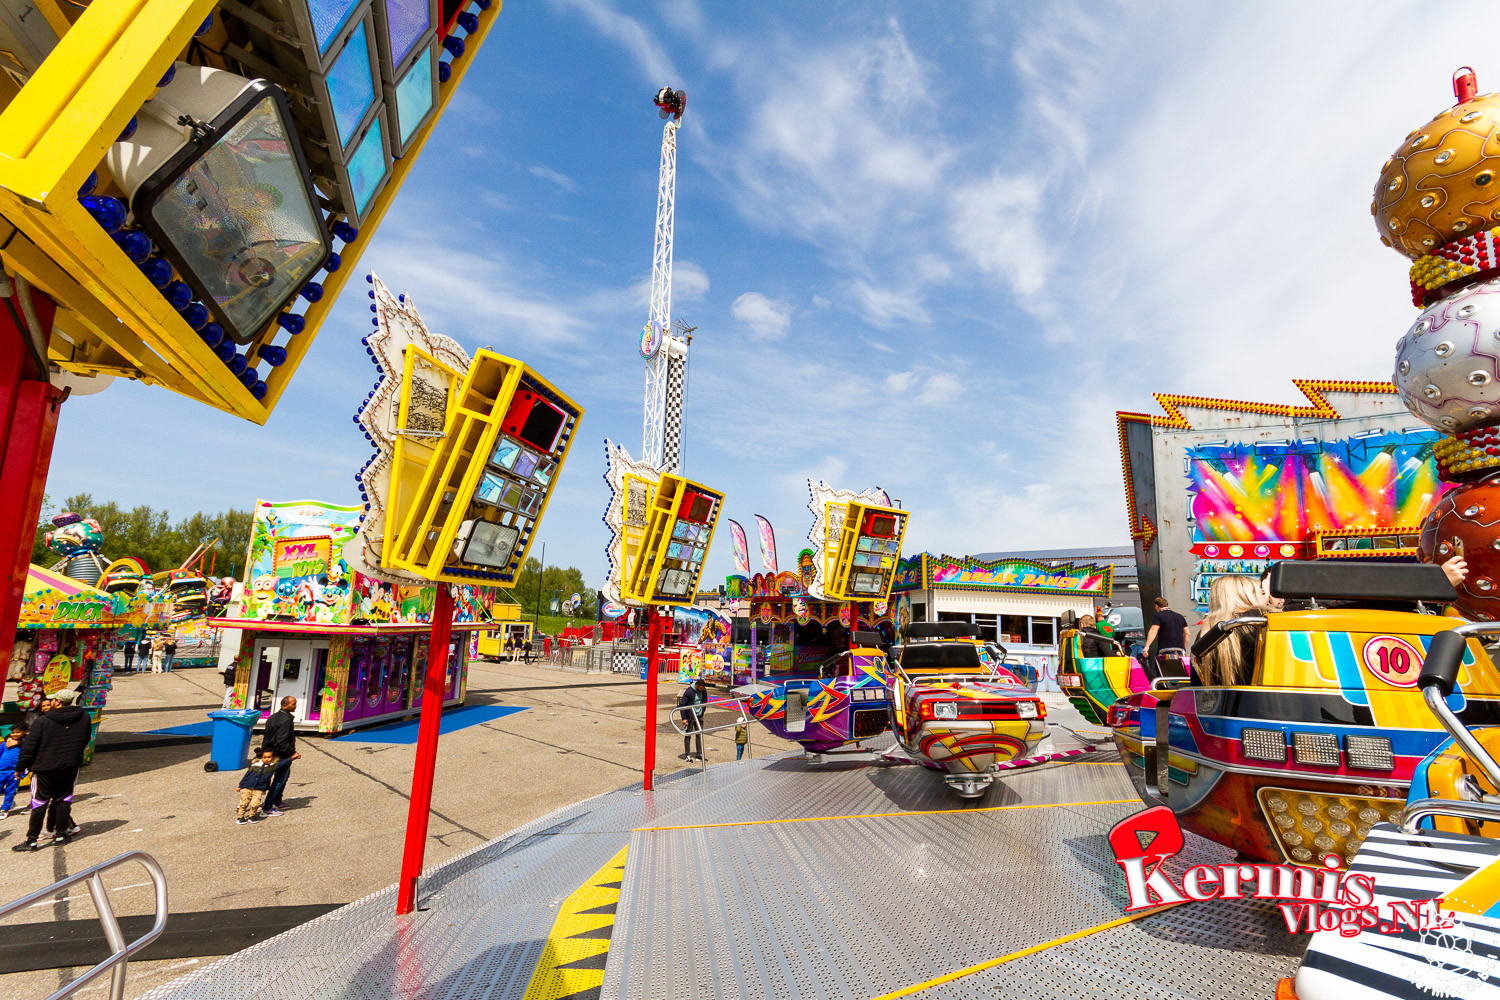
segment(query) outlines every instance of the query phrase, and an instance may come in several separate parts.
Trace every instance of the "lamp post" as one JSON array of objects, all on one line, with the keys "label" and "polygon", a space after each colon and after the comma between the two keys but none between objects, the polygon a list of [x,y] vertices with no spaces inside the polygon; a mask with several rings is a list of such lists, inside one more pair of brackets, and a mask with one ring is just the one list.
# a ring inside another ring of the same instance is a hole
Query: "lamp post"
[{"label": "lamp post", "polygon": [[541,599],[545,569],[545,541],[541,542],[541,556],[539,564],[538,578],[536,592],[536,601],[534,619],[539,622],[541,607]]}]

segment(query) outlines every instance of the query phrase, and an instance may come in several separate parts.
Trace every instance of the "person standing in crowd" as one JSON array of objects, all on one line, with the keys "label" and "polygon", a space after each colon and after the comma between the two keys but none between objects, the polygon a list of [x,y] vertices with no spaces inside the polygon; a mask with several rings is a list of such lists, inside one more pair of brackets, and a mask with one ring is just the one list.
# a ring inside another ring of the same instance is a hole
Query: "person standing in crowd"
[{"label": "person standing in crowd", "polygon": [[[706,683],[700,678],[684,690],[677,704],[684,727],[684,753],[681,758],[688,761],[704,760],[702,734],[702,717],[706,709],[707,698]],[[691,742],[696,738],[696,754]]]},{"label": "person standing in crowd", "polygon": [[528,637],[523,644],[523,662],[529,663],[533,648],[532,640]]},{"label": "person standing in crowd", "polygon": [[151,653],[151,669],[152,673],[161,673],[164,653],[164,639],[162,635],[158,634],[152,637],[150,645]]},{"label": "person standing in crowd", "polygon": [[171,671],[177,648],[177,642],[175,633],[168,633],[164,636],[163,649],[163,669],[166,673]]},{"label": "person standing in crowd", "polygon": [[123,646],[123,668],[122,672],[128,673],[134,671],[134,663],[137,645],[135,639],[127,639]]},{"label": "person standing in crowd", "polygon": [[283,794],[289,777],[290,762],[301,758],[296,751],[296,740],[293,714],[297,706],[296,697],[288,696],[282,699],[279,711],[269,717],[264,730],[263,747],[275,755],[277,764],[269,785],[262,809],[265,816],[270,817],[282,815]]},{"label": "person standing in crowd", "polygon": [[238,784],[238,806],[236,816],[236,825],[243,825],[260,819],[261,808],[275,773],[276,760],[272,751],[262,745],[256,752],[256,757],[250,764]]},{"label": "person standing in crowd", "polygon": [[742,723],[737,725],[735,730],[736,758],[737,761],[742,759],[748,742],[748,729],[746,725]]},{"label": "person standing in crowd", "polygon": [[39,839],[50,806],[54,809],[52,814],[53,844],[64,845],[81,830],[72,823],[71,808],[78,771],[82,764],[91,733],[92,720],[85,710],[73,704],[75,693],[67,688],[55,693],[52,700],[59,705],[40,717],[22,742],[16,773],[32,770],[30,814],[26,839],[11,849],[19,852],[39,850]]},{"label": "person standing in crowd", "polygon": [[1095,616],[1086,614],[1078,620],[1077,630],[1079,634],[1080,646],[1080,655],[1084,658],[1100,658],[1113,655],[1114,651],[1112,645],[1097,628]]},{"label": "person standing in crowd", "polygon": [[0,818],[7,817],[13,808],[15,796],[19,788],[20,775],[17,773],[20,755],[20,745],[27,732],[27,727],[21,723],[13,726],[5,738],[3,746],[0,750],[0,792],[4,799],[0,803]]},{"label": "person standing in crowd", "polygon": [[137,648],[137,661],[139,665],[137,670],[142,672],[146,670],[149,664],[149,660],[151,655],[151,643],[149,635],[143,631],[139,640],[136,644]]},{"label": "person standing in crowd", "polygon": [[1154,602],[1155,612],[1146,640],[1147,654],[1159,657],[1161,653],[1167,650],[1186,651],[1187,620],[1175,611],[1171,610],[1165,597],[1157,597]]}]

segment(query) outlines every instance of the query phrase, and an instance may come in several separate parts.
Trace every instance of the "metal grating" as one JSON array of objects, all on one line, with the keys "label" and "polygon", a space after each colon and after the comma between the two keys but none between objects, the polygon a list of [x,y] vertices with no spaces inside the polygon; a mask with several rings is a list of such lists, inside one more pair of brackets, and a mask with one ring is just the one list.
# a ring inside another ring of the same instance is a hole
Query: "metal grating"
[{"label": "metal grating", "polygon": [[[630,850],[602,995],[607,999],[765,997],[775,1000],[829,1000],[875,996],[1114,918],[1121,913],[1124,886],[1104,836],[1115,821],[1139,808],[1123,768],[1098,764],[1052,765],[1004,774],[981,801],[967,807],[924,768],[847,760],[812,765],[794,753],[670,776],[648,798],[637,785],[566,807],[429,871],[422,882],[424,911],[405,919],[394,918],[394,890],[383,891],[147,993],[144,1000],[285,1000],[407,996],[429,1000],[521,998],[562,900],[629,842]],[[1269,995],[1275,977],[1293,967],[1302,941],[1288,941],[1274,909],[1216,903],[1184,907],[946,984],[923,997],[1079,996],[1079,983],[1109,983],[1112,997]],[[1182,865],[1227,860],[1226,851],[1192,837]],[[952,810],[914,816],[777,823],[763,820],[905,812]],[[1121,804],[976,811],[976,807],[1115,801]],[[1058,750],[1073,739],[1054,729]],[[1236,952],[1247,941],[1263,953]],[[644,826],[690,828],[631,832]],[[887,748],[889,735],[866,744]]]}]

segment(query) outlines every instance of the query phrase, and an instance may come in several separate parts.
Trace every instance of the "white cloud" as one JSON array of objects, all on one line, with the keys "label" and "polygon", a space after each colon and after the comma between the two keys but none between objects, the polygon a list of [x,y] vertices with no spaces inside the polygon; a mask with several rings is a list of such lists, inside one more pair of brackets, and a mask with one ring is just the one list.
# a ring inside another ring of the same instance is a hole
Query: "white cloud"
[{"label": "white cloud", "polygon": [[664,48],[652,38],[652,34],[637,20],[616,10],[603,0],[554,0],[554,6],[570,9],[582,15],[601,33],[627,50],[636,61],[645,79],[655,87],[666,85],[681,87],[680,78]]},{"label": "white cloud", "polygon": [[750,328],[751,339],[765,341],[783,339],[789,331],[793,306],[783,300],[772,299],[759,292],[746,292],[736,298],[731,307],[731,317]]},{"label": "white cloud", "polygon": [[566,193],[577,193],[579,188],[576,182],[570,177],[560,172],[541,165],[533,165],[527,169],[531,174],[553,184]]},{"label": "white cloud", "polygon": [[1034,296],[1044,288],[1050,269],[1048,250],[1042,236],[1039,218],[1043,202],[1043,187],[1038,179],[1024,176],[1007,177],[996,174],[987,179],[961,186],[952,193],[949,234],[954,244],[983,272],[1001,276],[1020,298]]},{"label": "white cloud", "polygon": [[886,288],[878,288],[863,280],[850,281],[847,287],[852,296],[855,311],[871,324],[881,327],[889,327],[900,321],[925,324],[930,322],[930,317],[922,304],[922,298],[919,294]]}]

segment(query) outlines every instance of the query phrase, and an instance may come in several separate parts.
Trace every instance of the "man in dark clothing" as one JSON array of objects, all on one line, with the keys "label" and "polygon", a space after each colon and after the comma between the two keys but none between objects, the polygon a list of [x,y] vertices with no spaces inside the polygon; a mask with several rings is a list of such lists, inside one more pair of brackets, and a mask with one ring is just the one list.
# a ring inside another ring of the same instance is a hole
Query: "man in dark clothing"
[{"label": "man in dark clothing", "polygon": [[1148,655],[1159,656],[1161,651],[1170,649],[1185,650],[1187,623],[1184,617],[1168,607],[1168,603],[1164,597],[1157,597],[1154,604],[1156,610],[1146,640]]},{"label": "man in dark clothing", "polygon": [[127,673],[133,672],[136,649],[136,643],[134,639],[129,639],[124,643],[123,650],[123,668],[122,672]]},{"label": "man in dark clothing", "polygon": [[137,658],[141,665],[140,670],[143,672],[148,669],[152,651],[151,639],[144,632],[137,644]]},{"label": "man in dark clothing", "polygon": [[[706,682],[700,678],[692,685],[685,689],[679,699],[678,706],[685,731],[683,760],[703,760],[702,717],[706,707],[707,699]],[[693,753],[692,741],[696,738],[696,754]]]},{"label": "man in dark clothing", "polygon": [[263,747],[275,754],[278,764],[262,806],[262,815],[269,817],[282,815],[282,797],[289,777],[290,762],[301,758],[295,749],[296,742],[293,714],[297,706],[297,698],[289,696],[282,699],[279,710],[268,718],[264,732]]},{"label": "man in dark clothing", "polygon": [[79,830],[72,824],[71,811],[75,782],[90,738],[92,721],[87,711],[73,704],[75,693],[67,688],[52,695],[59,706],[41,715],[31,727],[21,747],[16,773],[33,772],[29,823],[26,839],[13,847],[13,851],[33,851],[39,848],[38,842],[49,806],[53,806],[56,832],[52,842],[59,845],[67,843]]}]

